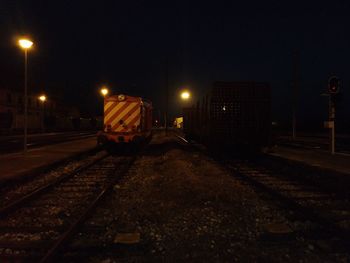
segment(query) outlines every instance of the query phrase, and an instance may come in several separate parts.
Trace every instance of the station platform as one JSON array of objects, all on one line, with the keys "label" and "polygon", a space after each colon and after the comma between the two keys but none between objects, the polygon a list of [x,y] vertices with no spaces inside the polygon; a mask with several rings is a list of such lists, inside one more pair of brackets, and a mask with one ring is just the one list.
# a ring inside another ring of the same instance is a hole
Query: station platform
[{"label": "station platform", "polygon": [[0,183],[6,181],[20,179],[20,178],[33,173],[43,171],[54,165],[85,152],[92,151],[96,146],[96,137],[91,137],[89,138],[50,145],[38,148],[28,150],[25,155],[23,152],[0,155]]},{"label": "station platform", "polygon": [[346,174],[350,175],[350,154],[342,153],[337,153],[337,152],[333,155],[328,151],[320,149],[311,149],[299,148],[283,146],[276,146],[267,154],[271,156],[284,159],[320,169],[342,174]]},{"label": "station platform", "polygon": [[[293,147],[276,144],[275,146],[268,149],[265,153],[268,157],[273,157],[282,161],[286,161],[285,163],[288,165],[299,164],[307,167],[314,168],[318,170],[323,170],[329,173],[336,173],[340,175],[350,175],[350,154],[342,152],[337,152],[333,155],[328,151],[323,149],[308,147],[310,148],[294,146]],[[178,138],[187,142],[184,138],[184,136],[181,132],[177,131],[175,133]],[[349,136],[342,135],[342,137],[347,138]],[[291,141],[290,137],[287,138]]]}]

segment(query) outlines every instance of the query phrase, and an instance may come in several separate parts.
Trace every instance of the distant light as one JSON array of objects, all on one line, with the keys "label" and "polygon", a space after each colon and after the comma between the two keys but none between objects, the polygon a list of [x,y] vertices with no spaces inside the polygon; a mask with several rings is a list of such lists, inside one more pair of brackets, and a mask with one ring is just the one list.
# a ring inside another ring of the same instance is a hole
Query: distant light
[{"label": "distant light", "polygon": [[39,95],[39,100],[43,102],[45,102],[47,98],[46,97],[45,95],[41,95],[40,97]]},{"label": "distant light", "polygon": [[190,97],[190,93],[187,91],[183,91],[181,94],[181,98],[185,100],[188,100]]},{"label": "distant light", "polygon": [[28,49],[32,47],[33,43],[33,42],[28,39],[20,39],[18,42],[21,48],[26,49]]},{"label": "distant light", "polygon": [[106,88],[101,88],[100,93],[101,91],[102,96],[106,96],[109,92],[110,91]]},{"label": "distant light", "polygon": [[226,111],[226,106],[223,106],[222,110],[225,111]]}]

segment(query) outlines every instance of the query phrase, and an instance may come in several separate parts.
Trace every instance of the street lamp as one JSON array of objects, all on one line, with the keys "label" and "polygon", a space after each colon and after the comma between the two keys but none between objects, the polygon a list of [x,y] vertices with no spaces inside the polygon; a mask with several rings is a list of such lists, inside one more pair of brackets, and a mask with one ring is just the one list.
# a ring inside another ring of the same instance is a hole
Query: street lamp
[{"label": "street lamp", "polygon": [[37,98],[40,100],[42,104],[41,119],[41,127],[43,133],[44,131],[44,126],[45,110],[45,102],[47,99],[48,98],[44,95],[41,95]]},{"label": "street lamp", "polygon": [[186,91],[182,91],[181,94],[181,99],[185,100],[189,100],[191,96],[190,92],[185,90]]},{"label": "street lamp", "polygon": [[39,95],[39,100],[44,103],[46,100],[46,96],[45,95],[41,95],[40,97]]},{"label": "street lamp", "polygon": [[19,39],[18,43],[20,47],[24,50],[25,59],[24,60],[24,99],[25,103],[24,108],[25,112],[24,113],[24,153],[28,152],[27,151],[27,128],[28,124],[27,123],[28,113],[28,109],[27,90],[27,67],[28,61],[27,50],[31,48],[33,44],[33,43],[31,40],[27,39]]},{"label": "street lamp", "polygon": [[103,86],[100,90],[100,94],[101,93],[104,98],[109,92],[108,88],[104,87]]}]

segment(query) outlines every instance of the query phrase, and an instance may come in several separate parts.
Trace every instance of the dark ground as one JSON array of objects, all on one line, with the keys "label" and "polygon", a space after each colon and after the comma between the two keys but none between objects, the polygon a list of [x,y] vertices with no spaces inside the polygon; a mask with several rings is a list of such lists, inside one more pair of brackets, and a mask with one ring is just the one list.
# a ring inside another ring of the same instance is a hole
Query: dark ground
[{"label": "dark ground", "polygon": [[122,234],[129,233],[129,242],[137,244],[121,245],[121,249],[108,249],[103,252],[95,253],[89,258],[89,262],[156,262],[160,261],[173,262],[328,262],[348,262],[350,256],[345,253],[337,253],[332,251],[327,241],[312,240],[297,234],[298,223],[292,221],[267,199],[263,198],[249,186],[242,183],[207,155],[182,142],[173,135],[167,137],[158,132],[128,173],[114,188],[113,195],[98,210],[95,217],[90,220],[105,227],[105,232],[98,235],[101,242],[107,245],[113,243],[117,246],[124,242]]}]

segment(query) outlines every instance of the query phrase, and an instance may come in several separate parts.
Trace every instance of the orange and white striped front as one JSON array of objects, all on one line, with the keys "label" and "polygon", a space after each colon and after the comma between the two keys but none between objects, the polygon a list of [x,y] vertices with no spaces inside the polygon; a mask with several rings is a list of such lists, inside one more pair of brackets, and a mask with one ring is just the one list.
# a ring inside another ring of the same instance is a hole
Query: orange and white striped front
[{"label": "orange and white striped front", "polygon": [[105,132],[127,132],[136,131],[140,125],[141,113],[141,98],[132,97],[126,98],[122,101],[118,101],[118,99],[114,96],[105,99],[104,108],[104,122]]}]

